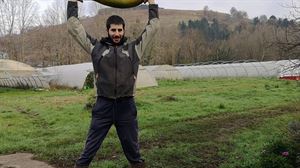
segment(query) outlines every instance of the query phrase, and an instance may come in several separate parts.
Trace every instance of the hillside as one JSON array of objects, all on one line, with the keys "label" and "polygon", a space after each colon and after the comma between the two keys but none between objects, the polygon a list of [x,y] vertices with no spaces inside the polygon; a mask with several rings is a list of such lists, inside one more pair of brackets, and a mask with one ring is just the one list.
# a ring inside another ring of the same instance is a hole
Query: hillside
[{"label": "hillside", "polygon": [[[106,19],[110,16],[115,14],[121,16],[125,19],[127,31],[131,32],[128,36],[132,36],[131,28],[138,27],[141,32],[148,20],[148,9],[141,8],[127,9],[122,9],[108,8],[106,9],[101,9],[97,16],[82,19],[87,31],[92,33],[95,36],[99,36],[99,32],[106,35],[105,24]],[[200,18],[206,17],[209,21],[215,18],[226,25],[230,25],[234,24],[234,23],[228,14],[215,12],[211,11],[205,16],[203,10],[182,10],[166,9],[160,8],[159,13],[160,20],[161,24],[161,29],[177,29],[179,22],[183,21],[187,22],[190,20],[202,19]]]},{"label": "hillside", "polygon": [[[62,64],[69,64],[90,61],[89,56],[84,53],[72,38],[71,39],[66,30],[66,24],[61,25],[44,27],[42,26],[34,28],[22,35],[16,35],[13,37],[0,38],[0,50],[9,53],[11,59],[18,60],[36,66],[48,66]],[[98,15],[91,17],[81,18],[87,32],[96,38],[100,38],[106,35],[105,21],[110,15],[115,14],[122,16],[126,22],[126,35],[130,37],[137,37],[143,30],[147,22],[148,14],[147,9],[142,8],[124,9],[119,9],[107,8],[100,11]],[[178,32],[178,26],[179,22],[184,21],[200,19],[205,16],[203,11],[160,9],[160,14],[161,26],[159,38],[167,38]],[[209,20],[216,18],[221,22],[231,25],[233,25],[229,15],[210,11],[206,16]]]},{"label": "hillside", "polygon": [[[231,24],[230,16],[229,14],[222,13],[211,11],[205,14],[203,10],[182,10],[168,9],[160,8],[159,11],[160,18],[162,27],[168,27],[177,26],[180,21],[185,21],[199,19],[206,17],[211,21],[214,17],[215,18],[222,22],[226,22],[226,24]],[[85,20],[90,20],[97,21],[105,22],[106,18],[110,16],[111,15],[116,14],[121,16],[125,18],[126,22],[130,25],[135,24],[138,19],[142,22],[146,23],[148,16],[148,11],[147,7],[143,7],[128,9],[106,8],[99,11],[98,15]]]}]

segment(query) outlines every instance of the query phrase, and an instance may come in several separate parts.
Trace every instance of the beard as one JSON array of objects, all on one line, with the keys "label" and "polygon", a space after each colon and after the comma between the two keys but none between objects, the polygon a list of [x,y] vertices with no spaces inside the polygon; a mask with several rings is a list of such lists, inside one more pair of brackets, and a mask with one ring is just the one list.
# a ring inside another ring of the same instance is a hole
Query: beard
[{"label": "beard", "polygon": [[111,37],[109,34],[109,37],[112,41],[113,43],[118,44],[121,42],[124,36],[116,35],[117,36],[112,35]]}]

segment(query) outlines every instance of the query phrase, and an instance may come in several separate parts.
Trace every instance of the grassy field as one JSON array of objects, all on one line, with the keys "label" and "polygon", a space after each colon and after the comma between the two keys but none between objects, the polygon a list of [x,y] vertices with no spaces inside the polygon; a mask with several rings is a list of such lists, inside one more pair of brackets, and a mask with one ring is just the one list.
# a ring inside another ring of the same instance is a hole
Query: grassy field
[{"label": "grassy field", "polygon": [[[184,81],[159,81],[159,87],[138,90],[136,100],[138,108],[141,149],[149,167],[158,168],[211,168],[220,167],[224,168],[235,167],[259,167],[258,163],[259,155],[267,143],[273,139],[285,139],[287,132],[287,126],[290,121],[300,120],[300,87],[296,82],[288,81],[282,81],[272,78],[240,78],[236,79],[208,79]],[[69,90],[60,90],[42,91],[10,89],[0,88],[0,154],[8,154],[18,152],[29,152],[35,154],[36,158],[47,162],[58,168],[71,168],[83,148],[90,120],[90,111],[83,108],[92,90],[79,91]],[[127,162],[122,152],[114,127],[112,127],[100,150],[92,163],[91,168],[120,168],[127,167]]]}]

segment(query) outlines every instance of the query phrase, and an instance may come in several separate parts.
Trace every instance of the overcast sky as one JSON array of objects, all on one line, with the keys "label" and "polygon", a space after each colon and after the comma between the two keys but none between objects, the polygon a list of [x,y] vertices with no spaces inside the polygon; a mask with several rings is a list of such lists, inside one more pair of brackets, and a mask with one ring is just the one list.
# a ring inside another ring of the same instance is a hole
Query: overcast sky
[{"label": "overcast sky", "polygon": [[[249,18],[253,18],[257,16],[260,16],[264,14],[268,17],[272,15],[283,18],[290,16],[290,9],[282,6],[291,5],[293,0],[160,0],[156,0],[160,7],[171,9],[176,9],[199,10],[203,10],[204,6],[208,6],[210,10],[218,11],[220,12],[229,13],[231,7],[235,7],[238,10],[242,10],[248,13]],[[50,5],[54,0],[37,0],[40,6],[41,10],[46,9],[48,5]],[[294,0],[294,2],[296,1],[300,2],[300,0]]]}]

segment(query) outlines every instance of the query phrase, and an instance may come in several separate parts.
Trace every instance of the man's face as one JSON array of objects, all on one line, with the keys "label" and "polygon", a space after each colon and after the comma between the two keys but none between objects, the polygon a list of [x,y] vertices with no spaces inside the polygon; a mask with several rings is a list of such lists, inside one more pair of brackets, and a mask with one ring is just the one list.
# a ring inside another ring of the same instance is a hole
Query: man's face
[{"label": "man's face", "polygon": [[113,41],[113,42],[117,44],[120,43],[120,42],[124,35],[124,29],[122,24],[118,25],[120,24],[111,24],[109,29],[108,32],[109,36]]}]

